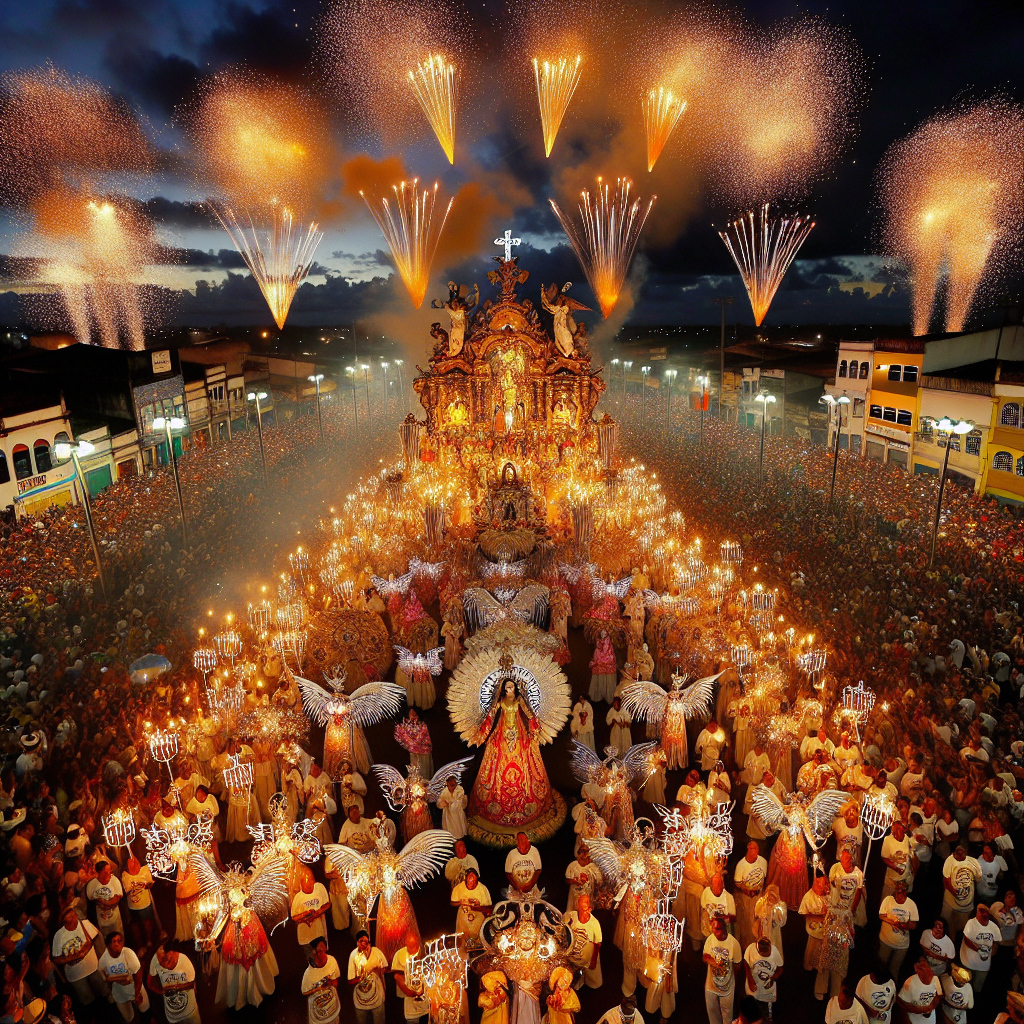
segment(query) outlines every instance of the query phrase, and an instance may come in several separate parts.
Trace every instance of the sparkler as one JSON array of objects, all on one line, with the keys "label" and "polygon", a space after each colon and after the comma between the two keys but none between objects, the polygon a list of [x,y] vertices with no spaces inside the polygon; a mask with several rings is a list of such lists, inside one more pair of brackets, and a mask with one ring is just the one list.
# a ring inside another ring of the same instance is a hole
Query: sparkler
[{"label": "sparkler", "polygon": [[787,270],[815,224],[813,220],[798,216],[788,217],[770,217],[768,203],[761,207],[759,214],[752,211],[729,224],[725,231],[718,232],[739,270],[750,300],[756,326],[760,326]]},{"label": "sparkler", "polygon": [[459,73],[457,68],[440,54],[430,54],[426,60],[416,66],[415,71],[408,71],[408,79],[418,101],[450,163],[454,164],[455,138],[455,126],[459,84]]},{"label": "sparkler", "polygon": [[283,328],[294,296],[310,272],[315,251],[323,236],[315,220],[304,228],[296,227],[292,210],[283,206],[274,206],[269,216],[269,224],[256,224],[248,211],[241,220],[232,208],[211,204],[215,214],[241,255],[264,297],[278,328]]},{"label": "sparkler", "polygon": [[617,302],[642,229],[657,197],[653,195],[644,207],[641,197],[631,200],[630,193],[632,182],[627,178],[618,178],[614,190],[599,177],[596,196],[586,189],[582,190],[579,206],[583,228],[581,235],[572,219],[564,214],[552,199],[551,205],[574,250],[600,305],[603,316],[607,319]]},{"label": "sparkler", "polygon": [[578,54],[575,59],[564,57],[542,61],[535,57],[533,63],[543,132],[546,158],[550,155],[562,121],[579,81],[581,70],[582,57]]},{"label": "sparkler", "polygon": [[642,101],[647,150],[648,170],[651,172],[670,136],[686,108],[687,102],[663,87],[651,88],[644,96]]},{"label": "sparkler", "polygon": [[439,218],[435,216],[438,186],[418,192],[418,179],[413,179],[411,184],[404,181],[393,187],[394,199],[384,196],[372,202],[363,191],[359,191],[385,237],[399,273],[416,309],[421,307],[429,282],[430,270],[438,242],[453,201],[449,200],[443,214]]}]

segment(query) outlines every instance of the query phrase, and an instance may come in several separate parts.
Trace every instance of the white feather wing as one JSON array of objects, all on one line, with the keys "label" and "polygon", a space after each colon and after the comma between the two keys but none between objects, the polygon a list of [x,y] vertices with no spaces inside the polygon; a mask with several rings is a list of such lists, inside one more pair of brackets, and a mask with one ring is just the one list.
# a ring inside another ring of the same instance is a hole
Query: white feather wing
[{"label": "white feather wing", "polygon": [[714,684],[723,673],[719,672],[715,675],[702,678],[682,690],[682,701],[684,714],[687,719],[696,718],[709,712],[714,698]]},{"label": "white feather wing", "polygon": [[397,812],[402,810],[405,805],[405,778],[398,770],[388,764],[376,764],[371,767],[372,772],[377,780],[391,809]]},{"label": "white feather wing", "polygon": [[419,833],[410,840],[397,855],[397,876],[405,889],[425,882],[442,870],[454,853],[455,840],[451,833],[442,829],[430,829]]},{"label": "white feather wing", "polygon": [[604,763],[601,757],[587,746],[573,739],[570,744],[570,756],[573,773],[577,780],[582,784],[586,784],[592,781],[596,772],[603,768]]},{"label": "white feather wing", "polygon": [[368,682],[354,691],[348,696],[349,713],[357,726],[366,727],[373,725],[384,719],[400,712],[406,691],[396,683],[388,681]]},{"label": "white feather wing", "polygon": [[460,783],[462,776],[474,759],[471,755],[448,763],[435,772],[428,785],[428,800],[435,802],[446,784],[449,777],[454,776]]},{"label": "white feather wing", "polygon": [[633,718],[652,723],[659,723],[664,719],[668,700],[668,695],[662,687],[652,681],[636,680],[623,688],[621,695],[621,705]]},{"label": "white feather wing", "polygon": [[788,814],[785,806],[774,792],[760,783],[754,790],[751,797],[751,806],[752,812],[763,824],[766,830],[770,834],[777,832],[788,823]]},{"label": "white feather wing", "polygon": [[825,790],[816,795],[810,802],[806,809],[806,818],[807,824],[805,831],[808,841],[816,848],[826,841],[832,830],[833,822],[840,809],[849,800],[849,794],[838,790]]},{"label": "white feather wing", "polygon": [[646,781],[654,770],[649,761],[649,755],[659,746],[657,741],[633,744],[621,759],[628,774],[630,784],[639,779]]}]

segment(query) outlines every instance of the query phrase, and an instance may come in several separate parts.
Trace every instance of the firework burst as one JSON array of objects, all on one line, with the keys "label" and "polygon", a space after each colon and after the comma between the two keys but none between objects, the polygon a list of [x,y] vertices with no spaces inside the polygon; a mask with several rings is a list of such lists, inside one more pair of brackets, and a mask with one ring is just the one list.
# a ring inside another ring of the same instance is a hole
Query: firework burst
[{"label": "firework burst", "polygon": [[767,202],[757,212],[752,211],[733,221],[720,234],[739,270],[750,300],[756,326],[760,326],[785,274],[802,245],[815,225],[814,221],[800,216],[786,217],[771,217]]},{"label": "firework burst", "polygon": [[438,184],[420,191],[417,178],[410,182],[403,181],[392,187],[393,196],[369,197],[363,191],[359,191],[386,239],[397,269],[416,309],[421,307],[428,286],[431,266],[440,236],[454,200],[450,200],[439,216],[437,210]]},{"label": "firework burst", "polygon": [[618,301],[641,231],[657,197],[652,196],[645,206],[640,196],[632,200],[630,193],[632,182],[627,178],[618,178],[614,190],[599,178],[596,194],[582,189],[579,207],[583,231],[578,230],[573,220],[562,212],[553,199],[549,201],[575,252],[606,319]]},{"label": "firework burst", "polygon": [[456,112],[458,99],[459,77],[458,69],[440,54],[431,54],[426,60],[418,64],[415,71],[408,71],[408,79],[418,102],[429,122],[449,162],[454,165]]},{"label": "firework burst", "polygon": [[883,158],[878,175],[885,220],[883,244],[888,253],[904,262],[910,269],[913,289],[912,310],[915,335],[928,332],[939,282],[946,278],[946,331],[962,331],[978,290],[987,279],[995,281],[1020,242],[1024,218],[1020,198],[1024,185],[1024,108],[995,98],[967,109],[938,114],[892,145]]},{"label": "firework burst", "polygon": [[651,172],[669,138],[686,108],[687,102],[663,87],[649,89],[644,95],[642,102],[644,123],[647,146],[648,171]]},{"label": "firework burst", "polygon": [[570,57],[560,57],[550,60],[533,59],[534,72],[544,140],[545,156],[549,157],[566,111],[579,82],[581,71],[582,57],[578,54],[574,59]]}]

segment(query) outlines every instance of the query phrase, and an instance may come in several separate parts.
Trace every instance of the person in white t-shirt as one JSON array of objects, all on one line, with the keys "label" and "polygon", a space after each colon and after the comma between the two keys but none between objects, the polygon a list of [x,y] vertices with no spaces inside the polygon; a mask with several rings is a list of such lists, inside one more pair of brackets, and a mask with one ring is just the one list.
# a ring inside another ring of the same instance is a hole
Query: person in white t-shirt
[{"label": "person in white t-shirt", "polygon": [[566,869],[565,876],[569,889],[566,908],[566,912],[574,910],[579,896],[586,894],[592,896],[603,880],[603,876],[599,868],[591,860],[587,843],[581,843],[574,861],[570,863]]},{"label": "person in white t-shirt", "polygon": [[879,912],[881,924],[879,936],[879,959],[897,978],[909,947],[910,933],[916,927],[919,920],[919,913],[916,903],[907,897],[906,884],[902,881],[897,881],[893,895],[885,897],[882,901]]},{"label": "person in white t-shirt", "polygon": [[1003,900],[991,904],[989,908],[993,918],[999,926],[1001,934],[1000,946],[1013,948],[1024,922],[1024,913],[1017,904],[1017,899],[1015,891],[1009,890],[1004,895]]},{"label": "person in white t-shirt", "polygon": [[941,918],[937,918],[932,927],[921,935],[920,944],[922,955],[936,975],[940,976],[946,973],[949,965],[955,958],[956,953],[955,946],[951,938],[945,933],[945,921]]},{"label": "person in white t-shirt", "polygon": [[96,877],[89,881],[86,887],[86,895],[90,902],[95,904],[98,930],[104,937],[115,931],[123,932],[123,923],[118,905],[123,896],[123,889],[120,882],[112,873],[112,865],[104,860],[96,863]]},{"label": "person in white t-shirt", "polygon": [[890,834],[886,836],[882,843],[881,856],[886,868],[882,891],[882,898],[892,895],[897,881],[905,881],[908,891],[913,887],[914,863],[912,859],[911,845],[903,822],[897,818],[893,821]]},{"label": "person in white t-shirt", "polygon": [[150,946],[159,925],[151,895],[154,879],[149,866],[141,864],[133,852],[128,859],[126,867],[121,877],[121,881],[126,903],[132,915],[141,923],[146,946]]},{"label": "person in white t-shirt", "polygon": [[959,846],[943,865],[943,875],[944,895],[941,915],[947,923],[947,930],[953,939],[962,931],[974,908],[975,887],[982,874],[977,860],[967,856],[965,847]]},{"label": "person in white t-shirt", "polygon": [[410,932],[406,937],[405,945],[399,948],[394,955],[391,966],[396,985],[396,993],[403,1001],[404,1019],[408,1022],[415,1022],[425,1024],[430,1011],[430,997],[424,990],[423,984],[407,977],[407,968],[409,960],[417,955],[420,949],[420,938],[415,932]]},{"label": "person in white t-shirt", "polygon": [[807,937],[803,961],[804,969],[808,971],[817,970],[819,956],[824,934],[824,923],[828,908],[829,879],[824,875],[816,875],[811,889],[806,892],[802,898],[798,911],[805,919],[805,929]]},{"label": "person in white t-shirt", "polygon": [[703,949],[703,960],[708,966],[705,982],[705,1001],[710,1024],[731,1024],[736,987],[736,975],[743,961],[741,948],[736,938],[728,934],[725,923],[722,919],[714,919],[712,923],[712,932],[705,942]]},{"label": "person in white t-shirt", "polygon": [[925,960],[921,959],[915,964],[914,973],[906,979],[896,999],[906,1014],[908,1024],[936,1024],[936,1011],[942,1000],[942,992],[940,983]]},{"label": "person in white t-shirt", "polygon": [[716,872],[712,877],[709,885],[705,887],[700,898],[701,916],[701,929],[705,938],[711,934],[711,920],[717,917],[723,918],[726,922],[727,927],[731,927],[736,917],[736,909],[734,896],[725,889],[722,875]]},{"label": "person in white t-shirt", "polygon": [[337,989],[340,978],[340,969],[336,959],[328,953],[328,945],[326,939],[316,936],[310,944],[309,965],[301,978],[301,992],[307,999],[307,1016],[308,1024],[337,1024],[342,1009]]},{"label": "person in white t-shirt", "polygon": [[300,889],[292,899],[290,911],[292,919],[297,923],[297,939],[308,957],[312,952],[312,943],[315,938],[327,938],[327,932],[325,915],[330,908],[330,897],[325,886],[321,883],[315,881],[312,871],[304,866],[300,878]]},{"label": "person in white t-shirt", "polygon": [[86,919],[80,919],[73,904],[61,916],[61,926],[53,936],[51,953],[53,965],[63,968],[64,979],[71,985],[79,1004],[90,1005],[97,996],[105,1001],[109,995],[108,986],[99,971],[98,954],[102,941],[96,927]]},{"label": "person in white t-shirt", "polygon": [[767,1016],[769,1005],[777,1000],[777,989],[776,982],[783,972],[783,957],[781,952],[768,938],[762,938],[750,945],[744,953],[745,987],[746,994],[755,998]]},{"label": "person in white t-shirt", "polygon": [[383,973],[389,966],[381,949],[371,945],[368,933],[361,929],[356,936],[356,947],[350,954],[348,965],[348,981],[353,987],[353,1000],[356,1024],[385,1024],[385,992]]},{"label": "person in white t-shirt", "polygon": [[124,936],[119,932],[112,932],[106,937],[107,948],[99,960],[99,969],[110,988],[115,1005],[123,1018],[127,1021],[132,1021],[135,1016],[136,1005],[141,1015],[149,1012],[149,998],[143,983],[141,965],[135,952],[124,945]]},{"label": "person in white t-shirt", "polygon": [[1008,866],[1004,858],[997,854],[993,846],[989,844],[985,844],[978,862],[981,873],[976,888],[978,898],[987,902],[993,900],[998,892],[999,880],[1008,871]]},{"label": "person in white t-shirt", "polygon": [[758,843],[752,839],[747,845],[746,856],[738,862],[734,871],[736,918],[735,926],[737,938],[743,949],[754,940],[754,923],[756,902],[762,893],[767,879],[768,863],[760,853]]},{"label": "person in white t-shirt", "polygon": [[892,1009],[896,999],[898,985],[886,968],[875,968],[870,973],[863,976],[858,983],[855,992],[856,998],[863,1006],[871,1024],[889,1024],[893,1019]]},{"label": "person in white t-shirt", "polygon": [[463,880],[453,887],[450,898],[452,904],[458,907],[456,922],[456,932],[461,933],[471,945],[479,946],[478,936],[483,923],[489,915],[494,901],[486,886],[479,882],[478,873],[471,867],[467,871]]},{"label": "person in white t-shirt", "polygon": [[941,979],[943,994],[942,1014],[948,1024],[966,1024],[968,1010],[974,1007],[974,996],[971,981],[973,972],[959,965],[953,965],[949,973]]},{"label": "person in white t-shirt", "polygon": [[[568,931],[572,940],[568,955],[575,967],[582,968],[582,975],[575,987],[580,988],[585,983],[588,988],[599,988],[604,984],[600,960],[600,953],[603,937],[601,925],[592,913],[590,895],[582,894],[577,900],[576,909],[565,914],[562,920]],[[635,989],[636,980],[634,971],[632,981]]]},{"label": "person in white t-shirt", "polygon": [[165,1018],[169,1024],[202,1024],[195,996],[195,973],[193,965],[184,954],[159,946],[156,951],[150,965],[147,985],[152,992],[163,996]]},{"label": "person in white t-shirt", "polygon": [[519,832],[517,836],[516,847],[508,853],[505,864],[505,873],[510,884],[523,893],[531,892],[535,888],[541,872],[542,863],[539,851],[531,844],[526,832]]},{"label": "person in white t-shirt", "polygon": [[988,906],[984,904],[979,904],[973,917],[964,926],[960,948],[960,958],[963,966],[972,971],[972,986],[975,993],[980,993],[984,985],[992,965],[992,960],[996,949],[1001,939],[1000,927],[992,920]]},{"label": "person in white t-shirt", "polygon": [[825,1024],[870,1024],[864,1008],[851,991],[847,984],[843,983],[838,995],[832,998],[826,1006],[825,1017]]}]

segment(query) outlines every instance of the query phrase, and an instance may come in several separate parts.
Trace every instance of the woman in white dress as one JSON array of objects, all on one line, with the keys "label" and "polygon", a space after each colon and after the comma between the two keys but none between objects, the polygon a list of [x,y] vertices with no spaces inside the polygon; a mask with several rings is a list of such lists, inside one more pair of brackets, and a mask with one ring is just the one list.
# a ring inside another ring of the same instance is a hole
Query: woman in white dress
[{"label": "woman in white dress", "polygon": [[436,802],[442,813],[442,828],[446,830],[456,839],[462,839],[467,833],[467,824],[465,809],[468,803],[468,799],[463,788],[455,776],[449,776],[444,787],[438,797]]},{"label": "woman in white dress", "polygon": [[606,715],[606,723],[611,727],[610,744],[616,747],[620,755],[624,755],[632,745],[630,726],[632,719],[629,713],[621,707],[621,701],[619,697],[615,697],[612,707]]}]

